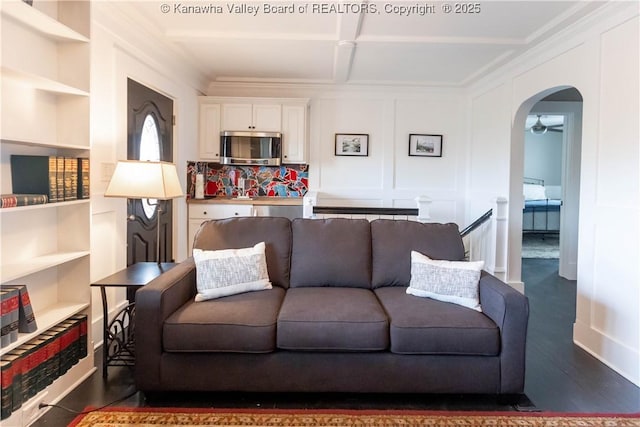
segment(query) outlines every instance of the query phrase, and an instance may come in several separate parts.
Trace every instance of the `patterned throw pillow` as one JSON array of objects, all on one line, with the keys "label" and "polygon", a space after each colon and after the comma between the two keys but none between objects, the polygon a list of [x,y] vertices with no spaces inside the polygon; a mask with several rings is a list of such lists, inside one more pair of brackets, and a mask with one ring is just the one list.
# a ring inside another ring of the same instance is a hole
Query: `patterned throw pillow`
[{"label": "patterned throw pillow", "polygon": [[193,249],[193,255],[196,265],[196,278],[197,294],[195,298],[197,302],[245,292],[268,289],[272,288],[268,275],[265,253],[265,243],[261,242],[250,248],[209,251],[198,249]]},{"label": "patterned throw pillow", "polygon": [[482,311],[479,301],[479,283],[481,271],[484,266],[484,261],[470,262],[433,260],[417,251],[411,251],[411,277],[409,286],[405,292],[415,296],[432,298],[437,300],[456,304],[473,309],[477,311]]}]

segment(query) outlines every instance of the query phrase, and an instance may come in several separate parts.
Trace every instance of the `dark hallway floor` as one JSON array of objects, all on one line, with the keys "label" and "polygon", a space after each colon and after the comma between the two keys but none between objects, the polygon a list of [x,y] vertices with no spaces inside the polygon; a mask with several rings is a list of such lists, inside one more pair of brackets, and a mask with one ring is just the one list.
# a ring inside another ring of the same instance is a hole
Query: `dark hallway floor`
[{"label": "dark hallway floor", "polygon": [[[523,259],[523,279],[526,285],[526,293],[530,299],[530,317],[528,337],[525,395],[520,400],[526,409],[563,412],[619,413],[640,413],[640,389],[572,343],[572,330],[575,314],[576,283],[560,278],[557,273],[558,259]],[[155,396],[150,400],[135,391],[130,369],[126,368],[110,368],[108,380],[103,380],[100,369],[63,400],[60,404],[78,411],[88,406],[101,406],[127,395],[132,395],[116,406],[140,406],[282,408],[423,409],[440,410],[514,410],[513,406],[496,401],[495,396],[387,395],[355,395],[279,394],[275,395],[184,393]],[[65,426],[76,416],[61,409],[52,408],[33,426]],[[100,350],[96,355],[96,365],[100,367]],[[535,407],[527,407],[529,400]]]}]

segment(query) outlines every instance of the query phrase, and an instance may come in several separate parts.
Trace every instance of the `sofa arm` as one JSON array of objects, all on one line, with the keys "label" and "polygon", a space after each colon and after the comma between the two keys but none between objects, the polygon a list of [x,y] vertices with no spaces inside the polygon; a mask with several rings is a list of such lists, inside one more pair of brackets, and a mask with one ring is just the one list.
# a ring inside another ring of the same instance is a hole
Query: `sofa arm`
[{"label": "sofa arm", "polygon": [[196,294],[196,280],[195,263],[191,257],[161,275],[136,292],[135,339],[135,352],[136,356],[135,369],[135,380],[138,390],[154,390],[160,383],[160,366],[163,349],[162,340],[162,333],[164,321],[174,312]]},{"label": "sofa arm", "polygon": [[480,300],[482,311],[496,323],[500,330],[501,348],[500,358],[501,376],[501,385],[500,394],[518,394],[524,391],[526,348],[526,340],[529,312],[528,298],[502,281],[483,270],[480,281]]}]

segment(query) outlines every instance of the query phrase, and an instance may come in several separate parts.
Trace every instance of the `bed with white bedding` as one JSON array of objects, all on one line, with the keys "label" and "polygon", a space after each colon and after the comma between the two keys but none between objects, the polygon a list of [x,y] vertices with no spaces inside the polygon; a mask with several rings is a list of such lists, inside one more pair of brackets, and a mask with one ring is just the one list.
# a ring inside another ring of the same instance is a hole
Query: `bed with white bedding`
[{"label": "bed with white bedding", "polygon": [[544,180],[533,178],[525,178],[523,185],[524,202],[523,215],[523,233],[559,233],[560,227],[560,214],[562,203],[561,198],[549,198],[551,192],[544,184]]}]

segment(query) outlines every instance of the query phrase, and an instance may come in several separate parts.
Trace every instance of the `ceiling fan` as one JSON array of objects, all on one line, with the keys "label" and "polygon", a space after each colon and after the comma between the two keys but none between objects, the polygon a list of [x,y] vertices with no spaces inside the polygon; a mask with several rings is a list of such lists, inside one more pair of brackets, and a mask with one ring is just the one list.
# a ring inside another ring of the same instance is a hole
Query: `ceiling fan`
[{"label": "ceiling fan", "polygon": [[563,132],[563,123],[546,125],[542,123],[541,119],[541,115],[537,115],[537,119],[535,123],[528,129],[532,134],[540,135],[544,134],[549,131],[552,132]]}]

